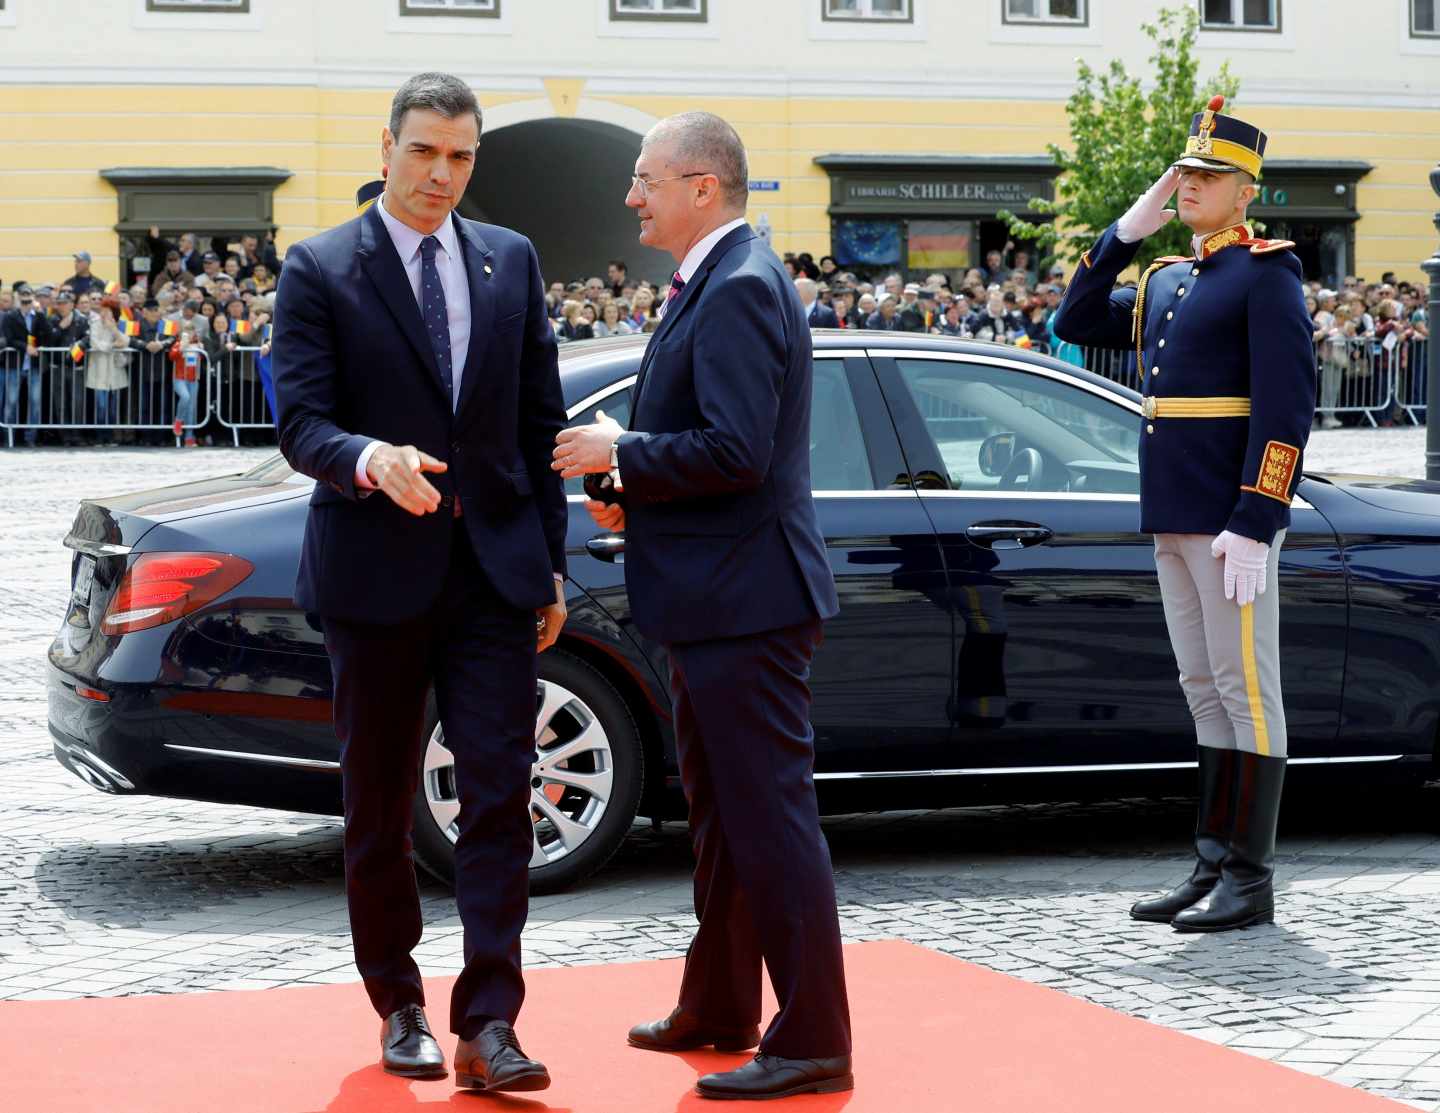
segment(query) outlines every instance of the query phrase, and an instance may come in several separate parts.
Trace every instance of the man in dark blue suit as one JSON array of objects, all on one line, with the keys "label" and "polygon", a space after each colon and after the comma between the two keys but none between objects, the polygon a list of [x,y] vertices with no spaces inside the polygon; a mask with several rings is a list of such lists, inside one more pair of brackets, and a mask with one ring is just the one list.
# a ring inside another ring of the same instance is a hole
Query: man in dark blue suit
[{"label": "man in dark blue suit", "polygon": [[817,299],[819,295],[818,284],[812,279],[803,276],[795,279],[793,284],[800,299],[807,323],[810,328],[840,328],[838,316],[833,309]]},{"label": "man in dark blue suit", "polygon": [[565,413],[536,252],[523,235],[454,215],[472,171],[482,121],[474,95],[458,78],[434,73],[415,76],[397,91],[381,145],[387,180],[381,198],[348,223],[291,247],[278,291],[274,351],[281,451],[297,470],[316,478],[299,571],[296,602],[322,618],[334,679],[334,722],[342,747],[346,884],[357,965],[382,1023],[383,1064],[392,1074],[443,1078],[445,1061],[424,1017],[422,978],[411,954],[422,933],[410,835],[428,694],[433,689],[446,745],[454,755],[459,801],[455,891],[464,931],[465,967],[454,987],[450,1015],[459,1085],[492,1090],[534,1090],[550,1084],[544,1065],[524,1057],[512,1029],[524,996],[520,954],[533,836],[529,808],[538,652],[553,643],[565,618],[562,590],[567,510],[561,481],[547,465]]},{"label": "man in dark blue suit", "polygon": [[[641,220],[641,243],[668,250],[680,263],[638,375],[631,432],[608,419],[559,435],[554,466],[565,476],[608,472],[624,503],[588,505],[601,527],[627,530],[626,582],[635,622],[643,634],[667,646],[679,762],[697,860],[694,894],[699,927],[687,958],[677,1007],[667,1018],[631,1029],[630,1044],[657,1051],[761,1049],[753,1061],[736,1070],[700,1078],[697,1089],[705,1097],[758,1099],[851,1089],[851,1036],[832,869],[816,808],[808,674],[823,622],[838,611],[835,587],[812,498],[809,465],[812,352],[806,314],[780,261],[745,222],[748,176],[744,148],[731,126],[710,113],[690,112],[661,121],[645,138],[626,202]],[[768,971],[781,1009],[760,1038],[762,963]]]}]

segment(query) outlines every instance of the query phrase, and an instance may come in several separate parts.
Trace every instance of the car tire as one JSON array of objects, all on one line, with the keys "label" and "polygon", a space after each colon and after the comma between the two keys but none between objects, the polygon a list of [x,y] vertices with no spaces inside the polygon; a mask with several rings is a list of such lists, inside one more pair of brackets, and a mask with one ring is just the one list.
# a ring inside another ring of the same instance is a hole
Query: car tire
[{"label": "car tire", "polygon": [[[537,895],[571,887],[600,869],[620,847],[634,822],[644,783],[644,748],[633,715],[616,689],[593,666],[562,650],[554,647],[539,656],[537,693],[536,760],[532,774],[531,814],[536,834],[530,869],[530,890]],[[458,814],[452,757],[443,742],[443,734],[432,698],[426,720],[426,742],[414,805],[413,839],[416,862],[445,884],[454,885],[454,843]]]}]

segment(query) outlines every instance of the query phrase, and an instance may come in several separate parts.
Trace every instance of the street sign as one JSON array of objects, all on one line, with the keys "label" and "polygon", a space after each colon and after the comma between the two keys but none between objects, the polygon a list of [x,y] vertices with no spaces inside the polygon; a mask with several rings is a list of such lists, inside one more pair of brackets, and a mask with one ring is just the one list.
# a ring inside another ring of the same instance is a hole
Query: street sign
[{"label": "street sign", "polygon": [[753,192],[763,192],[778,191],[780,188],[780,180],[750,180],[749,185],[749,190]]}]

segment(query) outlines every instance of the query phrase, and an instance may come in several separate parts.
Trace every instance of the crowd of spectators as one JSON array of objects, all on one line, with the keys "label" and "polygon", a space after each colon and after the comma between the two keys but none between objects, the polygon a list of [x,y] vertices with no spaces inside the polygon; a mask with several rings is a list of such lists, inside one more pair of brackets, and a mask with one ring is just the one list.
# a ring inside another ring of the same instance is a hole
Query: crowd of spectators
[{"label": "crowd of spectators", "polygon": [[23,442],[34,445],[42,436],[60,443],[181,443],[188,446],[231,438],[199,403],[207,365],[219,368],[218,386],[231,414],[268,423],[275,407],[269,372],[270,328],[275,287],[282,265],[271,237],[217,238],[203,251],[191,232],[170,243],[151,227],[147,240],[151,267],[127,286],[94,273],[89,251],[75,252],[73,274],[56,282],[0,282],[0,418],[7,425],[50,426],[51,430],[23,429]]},{"label": "crowd of spectators", "polygon": [[[1065,290],[1063,263],[1051,267],[1040,282],[1027,251],[1014,249],[1008,264],[1002,251],[990,251],[985,265],[954,276],[938,272],[927,275],[923,282],[907,281],[898,270],[868,277],[840,268],[828,254],[816,262],[809,253],[784,255],[784,263],[794,280],[812,327],[919,332],[988,340],[1051,351],[1080,364],[1079,350],[1056,340],[1050,325]],[[643,280],[630,279],[626,264],[619,259],[609,262],[607,276],[550,284],[546,301],[560,342],[653,331],[658,326],[665,290]]]},{"label": "crowd of spectators", "polygon": [[[126,288],[93,274],[89,252],[76,252],[74,274],[58,282],[0,284],[0,365],[4,424],[59,427],[22,430],[26,444],[44,436],[64,443],[209,443],[232,435],[216,421],[206,383],[221,393],[230,422],[266,426],[275,412],[269,360],[274,291],[282,266],[271,238],[216,239],[204,250],[189,232],[170,243],[153,227],[147,240],[152,268]],[[1012,244],[987,253],[984,265],[951,274],[936,272],[911,282],[898,270],[871,275],[843,268],[829,255],[787,254],[783,258],[812,327],[925,333],[981,340],[1044,351],[1081,367],[1087,353],[1055,337],[1052,323],[1065,291],[1066,265],[1057,263],[1037,272],[1030,251]],[[1348,275],[1339,289],[1306,283],[1319,374],[1318,421],[1330,429],[1367,399],[1380,408],[1369,415],[1384,425],[1407,420],[1402,403],[1424,364],[1416,343],[1428,339],[1425,291],[1386,272],[1378,283]],[[623,259],[608,264],[606,276],[549,284],[545,301],[559,343],[651,332],[658,326],[667,288],[631,277]]]},{"label": "crowd of spectators", "polygon": [[1321,428],[1337,428],[1343,423],[1337,409],[1354,409],[1357,403],[1373,400],[1382,404],[1376,423],[1389,426],[1409,420],[1403,404],[1425,373],[1420,344],[1429,338],[1425,288],[1400,280],[1387,271],[1378,283],[1367,283],[1362,277],[1346,276],[1338,290],[1326,288],[1319,282],[1307,282],[1306,307],[1311,316],[1320,372],[1317,406]]}]

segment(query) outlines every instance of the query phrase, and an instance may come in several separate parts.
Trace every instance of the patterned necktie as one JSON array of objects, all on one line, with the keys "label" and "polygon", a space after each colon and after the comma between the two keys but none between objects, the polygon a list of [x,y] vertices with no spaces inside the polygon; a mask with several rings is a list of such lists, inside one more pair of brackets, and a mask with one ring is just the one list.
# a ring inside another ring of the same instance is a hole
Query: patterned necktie
[{"label": "patterned necktie", "polygon": [[673,275],[661,312],[662,317],[667,313],[672,302],[679,296],[685,285],[685,282],[678,271]]},{"label": "patterned necktie", "polygon": [[421,243],[422,267],[421,281],[422,297],[422,315],[426,331],[432,346],[444,388],[454,407],[454,394],[451,343],[445,297],[436,262],[436,250],[439,245],[438,239],[432,235],[424,238]]}]

